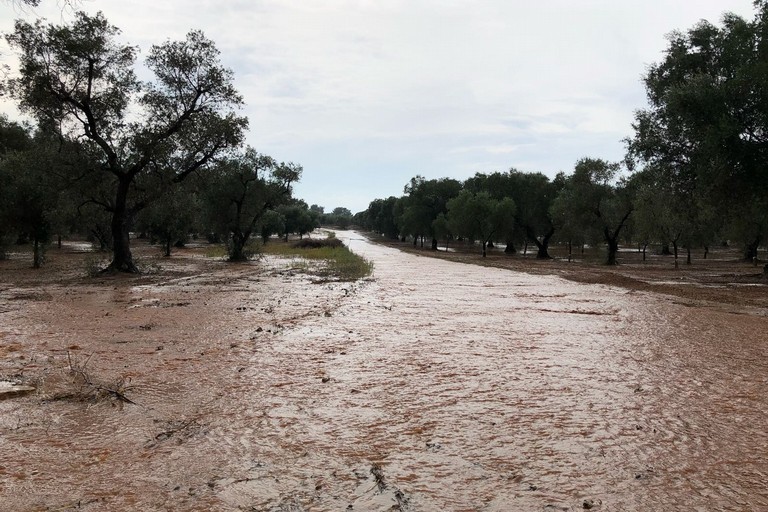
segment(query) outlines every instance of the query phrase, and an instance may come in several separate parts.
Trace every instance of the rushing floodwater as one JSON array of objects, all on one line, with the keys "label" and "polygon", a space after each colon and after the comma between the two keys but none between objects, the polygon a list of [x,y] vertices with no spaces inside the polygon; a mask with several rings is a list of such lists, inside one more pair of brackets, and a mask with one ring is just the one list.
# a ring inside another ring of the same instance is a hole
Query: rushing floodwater
[{"label": "rushing floodwater", "polygon": [[[608,287],[580,285],[554,278],[459,264],[409,255],[370,244],[347,233],[341,235],[354,251],[374,261],[376,282],[365,286],[330,317],[316,317],[288,330],[254,361],[254,379],[281,383],[258,399],[275,431],[271,440],[293,454],[272,471],[298,481],[313,477],[332,491],[317,503],[317,509],[344,509],[346,496],[334,503],[333,493],[345,494],[332,482],[346,467],[379,465],[387,485],[402,492],[401,507],[416,510],[573,510],[599,506],[604,510],[768,510],[767,355],[766,320],[673,305],[668,299]],[[374,505],[361,501],[352,508],[363,511]],[[381,500],[382,511],[397,499]]]},{"label": "rushing floodwater", "polygon": [[[674,510],[727,511],[768,510],[768,319],[683,306],[660,296],[409,255],[368,243],[350,232],[337,234],[354,250],[375,262],[375,280],[353,285],[296,285],[296,279],[285,275],[286,290],[279,300],[263,291],[275,281],[248,274],[248,266],[229,274],[201,275],[150,287],[122,286],[93,291],[49,310],[44,302],[28,317],[42,325],[35,331],[18,322],[18,333],[66,346],[96,333],[103,348],[94,359],[130,368],[140,379],[132,396],[142,406],[85,406],[58,402],[31,409],[9,409],[1,420],[0,495],[18,505],[10,510],[46,510],[51,503],[68,503],[70,508],[156,510],[382,511],[396,509],[409,511]],[[53,329],[67,317],[79,319],[69,331]]]}]

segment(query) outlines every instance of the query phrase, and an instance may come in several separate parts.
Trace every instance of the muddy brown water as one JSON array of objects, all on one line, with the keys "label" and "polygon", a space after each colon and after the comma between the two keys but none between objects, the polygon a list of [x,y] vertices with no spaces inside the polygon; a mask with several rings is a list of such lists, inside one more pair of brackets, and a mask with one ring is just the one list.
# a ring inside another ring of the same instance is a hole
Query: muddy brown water
[{"label": "muddy brown water", "polygon": [[734,314],[710,308],[682,306],[663,296],[419,257],[369,243],[351,231],[337,233],[351,248],[376,263],[373,281],[313,284],[290,269],[291,263],[260,262],[233,267],[210,265],[187,276],[152,282],[117,281],[73,290],[51,285],[41,298],[38,291],[3,287],[0,319],[4,374],[43,375],[42,389],[55,389],[67,354],[88,365],[94,375],[132,377],[129,395],[138,405],[107,401],[51,400],[52,394],[0,401],[0,510],[404,510],[421,511],[610,510],[768,510],[768,320],[763,316]]}]

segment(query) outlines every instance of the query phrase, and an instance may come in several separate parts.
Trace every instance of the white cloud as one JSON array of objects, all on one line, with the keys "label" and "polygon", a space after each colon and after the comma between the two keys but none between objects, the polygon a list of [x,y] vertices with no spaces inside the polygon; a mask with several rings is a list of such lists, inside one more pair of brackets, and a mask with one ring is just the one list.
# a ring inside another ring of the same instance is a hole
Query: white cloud
[{"label": "white cloud", "polygon": [[[245,112],[251,119],[250,145],[279,159],[299,161],[305,168],[304,183],[296,190],[310,202],[359,210],[386,191],[397,194],[412,175],[465,177],[477,171],[503,170],[510,167],[554,173],[570,169],[577,158],[587,155],[616,159],[623,151],[620,139],[630,134],[631,113],[645,103],[640,77],[648,64],[660,60],[668,31],[689,28],[702,17],[717,23],[726,9],[751,18],[752,0],[549,0],[535,3],[505,0],[243,0],[131,1],[83,0],[82,7],[89,11],[103,10],[107,18],[122,29],[125,40],[142,47],[144,56],[150,46],[199,27],[218,44],[224,62],[235,70],[236,82],[248,105]],[[35,11],[58,23],[71,17],[53,0],[43,0],[43,6]],[[9,2],[0,2],[0,30],[10,31],[16,15]],[[0,100],[0,112],[14,112],[6,100]],[[2,60],[11,58],[1,48]]]}]

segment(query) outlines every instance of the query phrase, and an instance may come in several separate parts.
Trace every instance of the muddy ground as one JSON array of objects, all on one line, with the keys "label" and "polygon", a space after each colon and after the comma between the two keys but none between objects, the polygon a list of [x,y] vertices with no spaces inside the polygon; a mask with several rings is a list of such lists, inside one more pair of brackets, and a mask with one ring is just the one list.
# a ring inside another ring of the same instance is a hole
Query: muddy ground
[{"label": "muddy ground", "polygon": [[[666,505],[668,510],[745,510],[768,505],[764,395],[758,392],[765,381],[766,286],[756,270],[724,252],[676,271],[668,258],[607,269],[590,264],[493,255],[484,262],[534,274],[551,274],[590,285],[567,284],[556,278],[444,263],[376,248],[349,233],[346,241],[376,262],[374,278],[350,284],[317,279],[289,260],[265,259],[234,265],[209,256],[207,246],[184,248],[165,260],[156,248],[137,243],[135,250],[146,272],[140,276],[89,276],[99,257],[77,242],[50,250],[45,268],[33,271],[28,253],[0,262],[0,380],[35,385],[35,393],[0,401],[0,502],[3,510],[426,510],[645,510]],[[450,259],[480,261],[474,254],[452,254]],[[753,342],[745,353],[740,347],[743,339]],[[433,280],[452,285],[435,289]]]},{"label": "muddy ground", "polygon": [[659,247],[648,247],[644,258],[639,249],[622,248],[619,253],[617,266],[605,266],[606,251],[601,247],[584,250],[574,249],[572,260],[568,261],[567,247],[555,244],[550,248],[551,260],[536,260],[536,247],[530,246],[524,255],[522,249],[514,255],[503,254],[503,246],[491,247],[486,258],[480,257],[479,246],[468,247],[455,243],[446,246],[441,243],[438,251],[431,251],[428,247],[414,246],[412,242],[385,240],[369,234],[371,240],[409,253],[463,263],[488,266],[541,275],[555,275],[574,282],[615,286],[631,290],[658,293],[679,298],[683,303],[723,309],[742,314],[768,314],[768,278],[763,271],[765,259],[744,263],[742,251],[731,247],[715,247],[705,256],[703,249],[692,252],[691,264],[687,264],[684,251],[679,254],[677,267],[673,254],[661,255]]}]

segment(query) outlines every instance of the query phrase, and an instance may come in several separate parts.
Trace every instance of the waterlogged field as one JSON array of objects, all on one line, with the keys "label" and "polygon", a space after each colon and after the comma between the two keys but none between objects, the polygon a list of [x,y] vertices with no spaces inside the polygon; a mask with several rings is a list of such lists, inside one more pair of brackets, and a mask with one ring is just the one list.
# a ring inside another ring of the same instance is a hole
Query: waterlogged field
[{"label": "waterlogged field", "polygon": [[[759,510],[768,508],[765,416],[768,378],[768,320],[762,315],[682,302],[676,297],[419,257],[368,243],[352,232],[336,235],[374,264],[373,279],[341,283],[306,273],[296,259],[273,256],[243,264],[225,264],[190,248],[163,262],[156,273],[139,277],[82,278],[82,269],[56,276],[32,272],[16,260],[0,264],[0,374],[37,385],[37,393],[0,402],[0,500],[8,510],[410,510],[414,511],[603,510]],[[52,254],[49,271],[75,267],[83,253]]]}]

